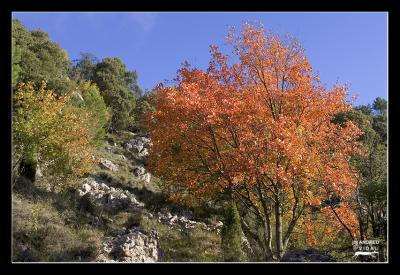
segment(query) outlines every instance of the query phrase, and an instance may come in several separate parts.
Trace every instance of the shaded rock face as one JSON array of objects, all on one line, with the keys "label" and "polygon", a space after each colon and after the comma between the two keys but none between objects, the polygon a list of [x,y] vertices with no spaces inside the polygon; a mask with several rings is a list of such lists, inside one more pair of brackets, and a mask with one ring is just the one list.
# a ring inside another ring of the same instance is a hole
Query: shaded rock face
[{"label": "shaded rock face", "polygon": [[124,262],[156,262],[160,260],[161,253],[159,243],[159,237],[157,231],[149,231],[137,228],[129,229],[127,233],[119,235],[115,237],[107,237],[103,244],[103,251],[107,255],[98,261],[111,261]]},{"label": "shaded rock face", "polygon": [[281,262],[336,262],[336,260],[331,256],[325,253],[324,253],[312,248],[311,248],[303,250],[299,249],[289,251],[282,257]]},{"label": "shaded rock face", "polygon": [[[98,206],[101,207],[106,207],[112,209],[125,209],[129,207],[144,207],[143,203],[138,201],[134,195],[128,191],[117,188],[110,187],[106,184],[97,182],[95,178],[86,178],[84,182],[80,188],[76,190],[76,195],[80,200],[91,208]],[[86,206],[82,208],[86,210]]]},{"label": "shaded rock face", "polygon": [[113,163],[109,160],[105,159],[100,159],[99,161],[99,165],[103,168],[107,169],[111,171],[118,171],[118,167]]}]

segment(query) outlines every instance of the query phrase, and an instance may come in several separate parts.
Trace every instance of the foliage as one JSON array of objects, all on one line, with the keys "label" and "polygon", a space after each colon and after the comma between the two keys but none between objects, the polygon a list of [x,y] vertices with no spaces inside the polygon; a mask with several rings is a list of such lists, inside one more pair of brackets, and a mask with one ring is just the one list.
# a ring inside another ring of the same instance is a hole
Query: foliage
[{"label": "foliage", "polygon": [[90,129],[95,133],[91,134],[94,136],[93,141],[94,145],[99,145],[103,142],[105,134],[105,129],[109,120],[110,116],[110,111],[105,104],[103,98],[100,93],[96,85],[89,82],[83,82],[81,85],[81,90],[82,96],[84,100],[84,109],[89,113],[90,119]]},{"label": "foliage", "polygon": [[134,114],[136,123],[135,124],[135,130],[146,132],[148,131],[147,127],[146,118],[147,114],[152,111],[155,111],[154,102],[154,92],[149,92],[144,95],[137,98],[136,103]]},{"label": "foliage", "polygon": [[[334,121],[337,123],[342,123],[349,120],[354,121],[362,129],[363,133],[360,137],[364,153],[363,155],[355,154],[351,160],[361,173],[358,183],[357,204],[357,210],[360,227],[360,235],[363,240],[369,236],[376,238],[386,239],[387,213],[386,207],[387,201],[387,109],[387,101],[381,98],[376,98],[373,105],[365,105],[357,106],[353,111],[345,113],[338,114]],[[370,228],[372,232],[368,232]]]},{"label": "foliage", "polygon": [[93,77],[94,72],[97,62],[98,64],[98,59],[91,53],[81,53],[81,58],[75,61],[75,63],[71,70],[71,77],[78,81],[89,81],[94,78]]},{"label": "foliage", "polygon": [[89,170],[92,163],[91,156],[94,149],[91,145],[93,135],[89,129],[90,122],[89,118],[89,114],[82,109],[68,105],[69,98],[65,96],[57,97],[52,90],[48,90],[45,83],[37,90],[33,87],[32,83],[20,83],[17,90],[14,95],[13,132],[13,144],[15,154],[24,156],[32,154],[38,163],[56,176],[61,176],[66,178],[81,175]]},{"label": "foliage", "polygon": [[[298,220],[303,213],[312,206],[325,208],[323,213],[332,217],[331,221],[344,227],[352,239],[357,235],[357,221],[351,207],[351,196],[355,194],[357,183],[357,172],[349,162],[351,155],[360,150],[356,140],[362,132],[350,120],[342,125],[332,123],[335,114],[352,108],[345,102],[346,86],[335,85],[331,90],[326,89],[312,72],[303,50],[297,41],[290,39],[284,40],[273,34],[266,34],[262,26],[256,27],[245,24],[239,37],[232,33],[228,36],[238,62],[228,62],[228,57],[219,52],[217,46],[211,46],[212,59],[206,72],[186,66],[179,70],[175,85],[168,87],[160,84],[157,91],[156,110],[149,115],[150,133],[154,144],[150,156],[150,163],[153,173],[161,177],[166,185],[171,187],[172,199],[193,203],[199,199],[219,197],[227,192],[232,193],[237,201],[241,201],[254,213],[264,227],[266,255],[272,257],[272,237],[274,238],[274,257],[279,258],[283,255]],[[271,219],[275,221],[275,231],[272,235]],[[338,204],[331,203],[334,197],[341,198]]]},{"label": "foliage", "polygon": [[15,44],[15,50],[19,53],[13,55],[13,68],[20,68],[18,79],[20,81],[26,83],[30,81],[39,86],[43,80],[47,81],[49,88],[61,95],[65,95],[66,94],[74,89],[74,82],[68,78],[68,74],[70,63],[66,51],[62,49],[59,45],[50,40],[47,33],[39,30],[34,30],[30,31],[25,28],[19,20],[13,18],[12,25],[12,38]]},{"label": "foliage", "polygon": [[235,202],[232,201],[227,207],[225,216],[224,225],[223,229],[221,233],[222,237],[222,246],[224,254],[225,261],[232,262],[237,262],[242,259],[241,240],[242,236],[242,232],[240,222],[240,217]]},{"label": "foliage", "polygon": [[21,72],[21,68],[19,64],[21,61],[21,51],[20,47],[15,44],[15,40],[16,39],[12,38],[12,87],[16,87],[15,86],[18,82],[19,76]]},{"label": "foliage", "polygon": [[22,159],[21,159],[18,171],[20,175],[33,182],[35,181],[37,169],[37,156],[34,150],[30,149],[31,150],[28,150],[22,154]]},{"label": "foliage", "polygon": [[137,76],[135,71],[128,71],[125,66],[119,58],[104,58],[101,62],[97,63],[94,69],[92,80],[99,88],[106,104],[106,105],[110,107],[112,112],[111,125],[112,130],[123,130],[133,123],[134,119],[133,115],[135,104],[135,95],[133,94],[140,92],[140,90],[136,82]]}]

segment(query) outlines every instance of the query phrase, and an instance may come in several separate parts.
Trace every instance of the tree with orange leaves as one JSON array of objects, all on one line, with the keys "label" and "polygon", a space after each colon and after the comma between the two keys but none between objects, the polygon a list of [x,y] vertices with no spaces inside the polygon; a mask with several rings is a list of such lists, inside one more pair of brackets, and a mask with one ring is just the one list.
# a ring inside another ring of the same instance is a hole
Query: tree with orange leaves
[{"label": "tree with orange leaves", "polygon": [[150,167],[173,191],[172,199],[182,202],[193,203],[199,200],[220,197],[236,201],[246,207],[263,226],[263,237],[258,237],[249,225],[242,221],[242,228],[262,245],[266,260],[279,259],[283,256],[293,231],[300,217],[309,213],[310,209],[317,208],[340,224],[354,239],[357,226],[350,206],[352,195],[355,191],[357,172],[349,163],[350,156],[359,150],[356,141],[361,132],[350,120],[341,126],[331,122],[335,114],[352,108],[345,100],[347,86],[336,85],[331,89],[326,89],[312,71],[303,49],[298,42],[289,37],[282,39],[270,32],[266,33],[261,25],[256,26],[245,23],[239,36],[232,30],[228,37],[237,61],[229,60],[230,56],[222,54],[216,46],[211,46],[212,59],[206,72],[191,68],[188,64],[179,70],[175,85],[167,87],[160,83],[156,95],[156,110],[149,115],[150,133],[154,144],[150,156]]}]

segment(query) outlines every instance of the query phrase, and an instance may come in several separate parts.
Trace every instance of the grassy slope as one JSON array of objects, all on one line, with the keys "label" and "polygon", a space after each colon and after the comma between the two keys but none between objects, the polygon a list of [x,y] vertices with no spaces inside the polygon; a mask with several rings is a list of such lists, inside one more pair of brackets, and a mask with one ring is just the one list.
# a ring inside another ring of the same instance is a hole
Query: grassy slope
[{"label": "grassy slope", "polygon": [[[181,232],[175,228],[172,228],[133,210],[129,209],[125,211],[112,213],[104,212],[101,223],[94,223],[92,217],[88,217],[79,211],[73,194],[73,190],[62,193],[47,192],[44,187],[47,180],[45,176],[37,180],[34,187],[24,183],[24,187],[14,191],[13,198],[13,261],[93,261],[99,254],[103,237],[116,234],[124,227],[128,228],[139,223],[142,228],[155,230],[159,232],[161,249],[163,253],[163,261],[179,262],[194,261],[221,261],[220,238],[216,233],[198,229]],[[131,138],[128,133],[120,133],[116,135],[107,136],[109,142],[98,149],[95,158],[105,158],[111,161],[119,167],[117,172],[106,171],[96,165],[91,173],[108,179],[113,186],[126,189],[136,193],[139,199],[150,204],[161,204],[166,203],[160,193],[159,180],[152,176],[149,183],[144,183],[133,176],[132,170],[137,161],[136,156],[122,148],[122,143]],[[125,155],[126,161],[120,156]],[[118,145],[114,147],[114,141]]]}]

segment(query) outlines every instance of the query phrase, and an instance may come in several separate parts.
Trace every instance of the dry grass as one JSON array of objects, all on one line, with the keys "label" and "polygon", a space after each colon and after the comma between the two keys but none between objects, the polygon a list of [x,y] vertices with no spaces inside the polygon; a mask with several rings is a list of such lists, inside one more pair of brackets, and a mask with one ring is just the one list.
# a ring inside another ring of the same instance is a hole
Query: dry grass
[{"label": "dry grass", "polygon": [[191,229],[183,231],[180,231],[167,225],[159,223],[155,220],[144,216],[142,222],[142,227],[149,230],[155,230],[159,233],[160,239],[160,246],[163,254],[162,261],[167,262],[214,262],[223,261],[221,248],[220,247],[220,237],[217,233],[199,229]]},{"label": "dry grass", "polygon": [[90,261],[94,260],[98,253],[101,245],[102,233],[95,229],[88,227],[71,224],[66,224],[64,219],[65,215],[52,206],[49,201],[42,201],[34,202],[18,195],[13,195],[13,261]]}]

